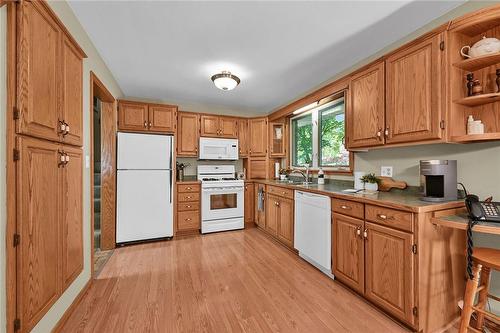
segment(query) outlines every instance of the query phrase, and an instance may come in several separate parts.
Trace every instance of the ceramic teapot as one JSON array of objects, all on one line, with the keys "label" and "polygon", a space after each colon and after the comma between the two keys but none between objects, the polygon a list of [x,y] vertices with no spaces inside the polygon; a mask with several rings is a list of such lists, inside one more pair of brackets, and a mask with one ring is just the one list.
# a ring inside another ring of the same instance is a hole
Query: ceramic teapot
[{"label": "ceramic teapot", "polygon": [[500,41],[496,38],[487,38],[484,36],[481,40],[477,42],[472,46],[463,46],[460,52],[463,57],[468,58],[472,58],[489,54],[496,53],[500,52]]}]

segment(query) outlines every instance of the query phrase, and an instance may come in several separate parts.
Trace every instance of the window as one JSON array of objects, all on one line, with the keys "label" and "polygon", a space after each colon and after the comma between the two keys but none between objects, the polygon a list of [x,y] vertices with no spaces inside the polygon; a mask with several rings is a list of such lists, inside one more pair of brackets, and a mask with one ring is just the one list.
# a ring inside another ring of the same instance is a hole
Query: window
[{"label": "window", "polygon": [[350,159],[350,154],[344,145],[345,131],[345,118],[344,99],[340,98],[316,107],[291,119],[291,127],[292,167],[303,167],[307,165],[314,168],[322,167],[328,170],[351,171]]}]

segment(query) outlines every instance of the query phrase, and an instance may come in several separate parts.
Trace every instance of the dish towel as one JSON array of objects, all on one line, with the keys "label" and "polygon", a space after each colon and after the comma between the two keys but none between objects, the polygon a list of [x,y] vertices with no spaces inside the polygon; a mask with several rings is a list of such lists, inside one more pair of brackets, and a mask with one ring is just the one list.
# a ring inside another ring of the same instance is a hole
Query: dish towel
[{"label": "dish towel", "polygon": [[260,187],[258,193],[258,208],[257,206],[258,211],[264,211],[264,191],[263,187]]}]

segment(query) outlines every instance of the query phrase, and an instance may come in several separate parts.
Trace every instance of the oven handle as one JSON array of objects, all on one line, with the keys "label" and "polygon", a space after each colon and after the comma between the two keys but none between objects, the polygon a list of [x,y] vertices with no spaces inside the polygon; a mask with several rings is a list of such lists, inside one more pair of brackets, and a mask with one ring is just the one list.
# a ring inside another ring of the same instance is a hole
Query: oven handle
[{"label": "oven handle", "polygon": [[217,188],[206,188],[202,189],[202,192],[215,192],[220,191],[224,192],[231,191],[241,192],[245,189],[242,187],[219,187]]}]

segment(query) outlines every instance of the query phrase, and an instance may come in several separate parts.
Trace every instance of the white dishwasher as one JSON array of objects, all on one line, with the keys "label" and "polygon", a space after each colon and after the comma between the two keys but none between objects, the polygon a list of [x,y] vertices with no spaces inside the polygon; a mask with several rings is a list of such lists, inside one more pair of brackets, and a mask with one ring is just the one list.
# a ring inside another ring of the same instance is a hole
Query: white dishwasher
[{"label": "white dishwasher", "polygon": [[295,248],[299,251],[299,255],[304,259],[332,278],[334,278],[331,269],[332,260],[331,255],[331,199],[326,196],[300,191],[295,191],[295,219],[294,242]]}]

